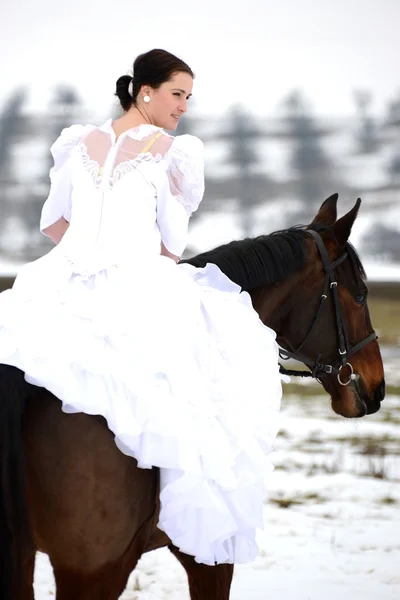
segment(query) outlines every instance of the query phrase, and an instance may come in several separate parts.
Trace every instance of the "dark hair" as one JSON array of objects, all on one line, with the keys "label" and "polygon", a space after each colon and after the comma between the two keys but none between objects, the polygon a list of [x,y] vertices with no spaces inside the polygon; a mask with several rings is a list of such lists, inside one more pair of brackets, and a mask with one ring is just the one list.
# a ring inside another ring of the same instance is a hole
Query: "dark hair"
[{"label": "dark hair", "polygon": [[[183,61],[174,55],[162,49],[155,49],[139,55],[136,59],[133,66],[133,77],[128,75],[121,76],[116,83],[116,94],[124,111],[129,110],[132,105],[136,103],[138,94],[143,85],[148,85],[154,89],[158,88],[165,82],[169,81],[173,74],[180,72],[188,73],[194,79],[194,74],[190,67]],[[129,91],[129,86],[132,81],[132,96]]]}]

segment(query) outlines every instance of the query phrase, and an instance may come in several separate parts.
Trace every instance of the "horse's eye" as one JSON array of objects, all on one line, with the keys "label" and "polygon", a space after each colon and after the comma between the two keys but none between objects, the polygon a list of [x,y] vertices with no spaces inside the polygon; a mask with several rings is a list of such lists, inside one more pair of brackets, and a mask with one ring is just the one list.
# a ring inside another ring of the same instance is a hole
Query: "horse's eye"
[{"label": "horse's eye", "polygon": [[365,292],[363,293],[361,293],[355,296],[355,300],[358,304],[363,305],[366,303],[367,297],[367,293]]}]

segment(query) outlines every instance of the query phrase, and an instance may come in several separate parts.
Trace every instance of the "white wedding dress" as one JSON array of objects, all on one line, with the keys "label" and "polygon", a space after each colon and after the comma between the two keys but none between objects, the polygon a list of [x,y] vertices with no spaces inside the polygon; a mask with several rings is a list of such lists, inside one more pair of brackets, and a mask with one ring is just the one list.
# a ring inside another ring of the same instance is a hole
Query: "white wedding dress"
[{"label": "white wedding dress", "polygon": [[276,433],[281,394],[277,347],[274,332],[262,324],[252,306],[250,297],[211,263],[201,270],[160,255],[161,240],[172,254],[180,256],[184,250],[190,214],[197,209],[203,194],[203,147],[199,139],[185,134],[174,138],[155,126],[143,125],[127,131],[116,140],[110,119],[102,127],[74,125],[64,131],[51,148],[54,159],[50,194],[43,207],[41,222],[42,232],[63,216],[71,224],[59,245],[43,257],[22,267],[12,289],[0,294],[0,362],[20,368],[29,382],[47,388],[61,401],[63,411],[103,415],[121,451],[136,458],[141,468],[161,467],[161,509],[159,525],[178,548],[206,564],[252,561],[257,555],[256,528],[262,528],[266,477],[272,469],[269,456]]}]

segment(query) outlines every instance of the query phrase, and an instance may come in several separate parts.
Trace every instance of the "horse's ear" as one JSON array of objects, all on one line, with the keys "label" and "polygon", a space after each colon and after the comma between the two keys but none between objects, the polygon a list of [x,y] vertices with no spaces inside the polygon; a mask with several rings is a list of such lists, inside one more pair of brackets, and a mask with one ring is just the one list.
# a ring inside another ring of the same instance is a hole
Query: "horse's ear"
[{"label": "horse's ear", "polygon": [[327,227],[331,227],[336,221],[337,217],[337,209],[338,193],[335,193],[326,199],[321,206],[318,213],[313,220],[310,227],[314,227],[318,225],[322,225]]},{"label": "horse's ear", "polygon": [[358,198],[353,208],[345,215],[338,220],[337,220],[332,229],[339,246],[344,247],[348,241],[351,231],[353,225],[357,216],[362,199]]}]

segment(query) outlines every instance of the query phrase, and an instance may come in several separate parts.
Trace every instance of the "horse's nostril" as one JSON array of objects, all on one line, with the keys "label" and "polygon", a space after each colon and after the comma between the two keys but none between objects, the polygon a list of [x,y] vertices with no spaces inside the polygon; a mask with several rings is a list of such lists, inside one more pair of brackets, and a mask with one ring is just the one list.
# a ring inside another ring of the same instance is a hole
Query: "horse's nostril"
[{"label": "horse's nostril", "polygon": [[374,395],[376,400],[381,401],[384,399],[385,395],[385,380],[383,379],[379,385],[377,387]]}]

